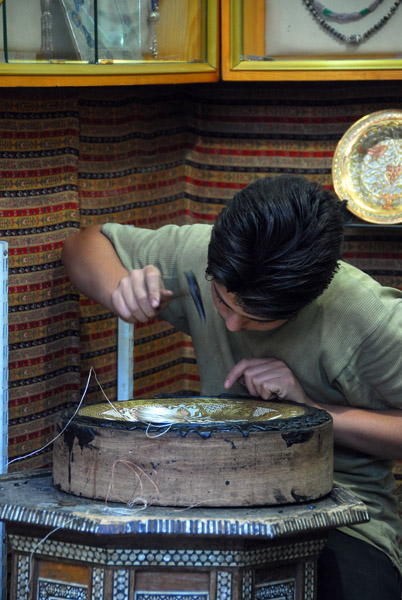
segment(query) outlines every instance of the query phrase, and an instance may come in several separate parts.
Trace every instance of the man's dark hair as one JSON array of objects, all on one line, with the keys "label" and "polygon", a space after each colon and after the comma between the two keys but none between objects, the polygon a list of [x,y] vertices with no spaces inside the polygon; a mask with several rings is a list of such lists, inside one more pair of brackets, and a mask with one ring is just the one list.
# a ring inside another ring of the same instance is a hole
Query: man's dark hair
[{"label": "man's dark hair", "polygon": [[326,190],[320,185],[303,177],[285,175],[272,178],[261,178],[250,184],[237,193],[219,215],[213,228],[208,251],[208,265],[205,273],[234,295],[237,302],[244,312],[269,320],[287,319],[292,318],[305,306],[320,295],[330,283],[338,267],[338,260],[342,254],[344,223],[341,203],[332,192]]}]

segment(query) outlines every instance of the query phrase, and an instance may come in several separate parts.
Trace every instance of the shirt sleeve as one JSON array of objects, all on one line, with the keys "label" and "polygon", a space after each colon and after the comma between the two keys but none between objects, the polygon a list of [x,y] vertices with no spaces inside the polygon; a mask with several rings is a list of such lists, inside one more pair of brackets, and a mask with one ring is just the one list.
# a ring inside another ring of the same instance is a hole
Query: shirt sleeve
[{"label": "shirt sleeve", "polygon": [[383,319],[381,323],[362,343],[356,350],[348,363],[339,376],[337,382],[349,404],[353,406],[370,408],[379,410],[387,408],[402,408],[402,302],[395,302],[394,308],[389,312],[387,319]]},{"label": "shirt sleeve", "polygon": [[112,223],[107,223],[102,226],[102,233],[107,236],[113,245],[120,259],[127,270],[139,269],[150,264],[157,266],[166,280],[175,278],[177,253],[179,242],[178,237],[180,237],[180,227],[173,225],[166,226],[157,230],[145,229],[135,227],[128,225],[123,225]]},{"label": "shirt sleeve", "polygon": [[[175,292],[187,288],[188,284],[185,273],[190,270],[194,272],[201,286],[205,281],[205,269],[207,262],[207,251],[210,235],[211,226],[201,224],[185,225],[181,226],[170,224],[155,230],[138,228],[128,225],[110,223],[102,225],[102,232],[112,243],[122,263],[127,270],[139,269],[151,264],[157,267],[160,271],[166,288]],[[189,323],[191,303],[185,297],[171,302],[169,307],[159,316],[185,333],[190,333]]]}]

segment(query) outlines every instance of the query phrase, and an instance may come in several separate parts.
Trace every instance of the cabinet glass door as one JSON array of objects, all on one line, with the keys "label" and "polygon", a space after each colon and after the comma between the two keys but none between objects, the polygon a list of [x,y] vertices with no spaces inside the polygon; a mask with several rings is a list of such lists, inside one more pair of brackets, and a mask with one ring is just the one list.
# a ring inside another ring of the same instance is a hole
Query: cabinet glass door
[{"label": "cabinet glass door", "polygon": [[223,46],[222,53],[223,79],[337,79],[402,78],[402,50],[401,43],[402,17],[402,0],[367,0],[366,4],[358,0],[222,0]]},{"label": "cabinet glass door", "polygon": [[0,0],[0,75],[4,73],[48,74],[56,71],[48,66],[59,65],[58,74],[80,74],[80,67],[94,66],[92,74],[116,74],[217,73],[217,26],[218,0]]}]

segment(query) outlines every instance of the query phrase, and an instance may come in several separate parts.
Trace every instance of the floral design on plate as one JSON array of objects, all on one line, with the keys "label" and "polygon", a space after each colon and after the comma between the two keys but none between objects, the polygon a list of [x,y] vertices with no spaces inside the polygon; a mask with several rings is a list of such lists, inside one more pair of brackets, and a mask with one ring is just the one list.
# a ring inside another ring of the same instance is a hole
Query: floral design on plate
[{"label": "floral design on plate", "polygon": [[360,119],[347,130],[339,142],[334,154],[332,169],[334,188],[340,200],[346,200],[348,208],[352,213],[364,220],[372,223],[393,224],[402,222],[402,110],[391,110],[372,113]]}]

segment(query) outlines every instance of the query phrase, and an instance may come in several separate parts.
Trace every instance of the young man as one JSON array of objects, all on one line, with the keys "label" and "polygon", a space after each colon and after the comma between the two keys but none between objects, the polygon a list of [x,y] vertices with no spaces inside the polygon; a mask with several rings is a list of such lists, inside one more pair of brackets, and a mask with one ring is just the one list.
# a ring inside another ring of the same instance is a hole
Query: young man
[{"label": "young man", "polygon": [[[392,460],[402,458],[402,294],[396,289],[383,287],[357,269],[340,261],[343,236],[343,218],[339,200],[315,183],[300,177],[283,176],[258,180],[240,191],[223,210],[214,225],[166,226],[154,231],[112,224],[91,228],[67,239],[62,258],[71,279],[80,290],[129,322],[144,322],[158,315],[192,336],[204,395],[215,395],[223,392],[248,393],[269,400],[273,395],[325,409],[333,416],[335,445],[334,480],[349,489],[368,505],[371,522],[332,532],[319,562],[318,599],[400,600],[399,546],[402,530],[393,493]],[[198,281],[207,317],[202,323],[190,298],[171,299],[173,293],[186,285],[185,271],[193,270]]]}]

